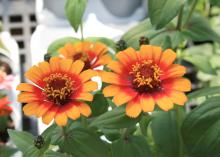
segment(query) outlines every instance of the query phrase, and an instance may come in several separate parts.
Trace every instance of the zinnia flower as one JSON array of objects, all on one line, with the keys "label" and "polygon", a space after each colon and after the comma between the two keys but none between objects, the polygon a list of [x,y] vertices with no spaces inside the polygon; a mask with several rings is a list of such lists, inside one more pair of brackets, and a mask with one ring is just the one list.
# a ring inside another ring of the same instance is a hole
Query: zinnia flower
[{"label": "zinnia flower", "polygon": [[190,81],[182,77],[186,71],[185,67],[177,64],[173,64],[177,54],[170,49],[166,49],[163,53],[161,48],[159,47],[148,45],[144,45],[140,47],[140,51],[136,52],[133,48],[129,48],[116,54],[118,61],[114,61],[110,62],[108,66],[113,72],[102,72],[102,80],[107,83],[111,84],[103,89],[103,92],[106,97],[114,97],[113,102],[118,106],[127,103],[126,108],[126,114],[131,117],[137,117],[142,112],[153,112],[156,103],[162,110],[168,111],[173,108],[174,104],[183,105],[187,100],[187,96],[183,93],[191,90],[191,85]]},{"label": "zinnia flower", "polygon": [[106,46],[103,44],[99,42],[93,42],[86,41],[82,42],[78,42],[74,44],[70,43],[68,43],[63,47],[58,50],[59,52],[64,58],[76,60],[81,60],[85,63],[84,70],[87,69],[93,69],[99,67],[99,66],[108,64],[111,59],[111,58],[107,53],[108,50]]},{"label": "zinnia flower", "polygon": [[5,89],[11,89],[13,80],[14,80],[14,76],[12,75],[8,75],[4,72],[0,70],[0,90]]},{"label": "zinnia flower", "polygon": [[8,97],[2,97],[4,98],[0,98],[0,116],[3,116],[8,115],[12,112],[12,108],[9,106],[7,105],[10,104],[9,99],[8,101]]},{"label": "zinnia flower", "polygon": [[66,125],[68,117],[74,120],[80,117],[80,113],[81,114],[87,117],[91,114],[91,110],[89,106],[82,100],[88,101],[92,101],[93,95],[89,92],[97,89],[98,83],[91,81],[91,77],[95,76],[96,72],[90,69],[83,71],[84,65],[82,61],[78,60],[74,62],[70,59],[62,59],[58,57],[53,57],[47,62],[45,61],[40,63],[36,66],[31,67],[25,74],[26,78],[32,81],[35,84],[23,83],[17,86],[17,90],[23,91],[18,96],[18,101],[22,103],[28,103],[24,106],[23,110],[26,115],[34,115],[38,117],[42,117],[42,121],[46,124],[48,124],[54,119],[57,124],[61,126]]}]

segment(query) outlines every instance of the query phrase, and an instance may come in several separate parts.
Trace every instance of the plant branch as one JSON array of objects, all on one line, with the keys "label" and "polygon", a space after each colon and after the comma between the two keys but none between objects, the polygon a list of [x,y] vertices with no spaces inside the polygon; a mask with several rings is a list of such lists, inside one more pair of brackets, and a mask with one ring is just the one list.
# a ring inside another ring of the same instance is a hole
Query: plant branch
[{"label": "plant branch", "polygon": [[199,0],[194,0],[192,5],[190,9],[190,11],[186,19],[185,25],[186,24],[187,24],[190,20],[192,16],[198,1]]},{"label": "plant branch", "polygon": [[81,21],[80,27],[81,37],[81,41],[84,41],[83,28],[83,23]]},{"label": "plant branch", "polygon": [[184,5],[183,3],[180,9],[180,11],[178,16],[177,27],[176,26],[177,30],[181,30],[182,28],[182,20],[184,7]]}]

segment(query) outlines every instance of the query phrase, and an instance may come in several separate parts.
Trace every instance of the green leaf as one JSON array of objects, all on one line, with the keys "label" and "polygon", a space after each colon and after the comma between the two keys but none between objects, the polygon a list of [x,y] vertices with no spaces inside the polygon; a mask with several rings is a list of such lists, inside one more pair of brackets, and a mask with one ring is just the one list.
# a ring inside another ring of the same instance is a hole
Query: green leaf
[{"label": "green leaf", "polygon": [[116,45],[114,41],[111,39],[103,37],[89,37],[84,40],[86,40],[96,42],[100,42],[106,45],[114,50],[116,49]]},{"label": "green leaf", "polygon": [[12,130],[9,129],[8,132],[11,139],[15,145],[16,145],[19,150],[23,152],[24,157],[42,157],[42,156],[47,149],[49,145],[50,141],[49,140],[45,142],[44,146],[40,149],[37,149],[34,145],[34,136],[26,132],[24,132]]},{"label": "green leaf", "polygon": [[220,6],[220,1],[218,0],[210,0],[210,3],[213,5]]},{"label": "green leaf", "polygon": [[183,4],[183,0],[149,0],[148,3],[149,16],[152,24],[156,26],[157,30],[158,29],[162,28],[167,24],[175,17],[176,17],[179,11],[182,4]]},{"label": "green leaf", "polygon": [[112,157],[153,157],[148,144],[144,136],[131,136],[123,139],[121,139],[115,142],[113,142],[112,147]]},{"label": "green leaf", "polygon": [[140,48],[139,47],[139,40],[141,36],[144,36],[151,40],[152,39],[159,34],[165,30],[163,29],[159,30],[155,30],[150,22],[150,21],[151,20],[147,19],[141,22],[136,26],[127,31],[122,37],[121,39],[125,41],[126,41],[127,45],[136,49]]},{"label": "green leaf", "polygon": [[184,29],[183,32],[183,33],[194,41],[200,41],[198,42],[205,41],[210,41],[208,40],[214,41],[220,43],[220,36],[211,28],[210,23],[207,19],[199,15],[194,15],[189,22],[186,27],[188,29]]},{"label": "green leaf", "polygon": [[8,146],[0,146],[0,153],[1,157],[10,157],[19,150],[16,149]]},{"label": "green leaf", "polygon": [[187,61],[191,63],[195,66],[200,70],[205,73],[211,74],[215,75],[216,73],[215,69],[211,66],[211,64],[209,60],[210,57],[208,56],[205,57],[199,54],[192,54],[190,55],[184,55],[182,58]]},{"label": "green leaf", "polygon": [[75,128],[77,129],[70,130],[66,132],[65,133],[63,139],[63,140],[60,145],[61,150],[65,151],[65,152],[70,154],[74,156],[75,157],[101,157],[106,156],[104,157],[109,157],[110,153],[107,143],[105,143],[95,134],[88,130],[80,128]]},{"label": "green leaf", "polygon": [[83,22],[82,21],[83,15],[86,7],[87,1],[88,0],[67,0],[65,7],[65,13],[67,18],[74,29],[76,33],[78,30],[79,25]]},{"label": "green leaf", "polygon": [[47,157],[71,157],[71,155],[64,154],[59,152],[55,152],[55,151],[50,150],[46,152],[45,155]]},{"label": "green leaf", "polygon": [[47,50],[47,53],[51,55],[49,56],[56,56],[60,53],[58,53],[59,48],[63,47],[65,44],[70,43],[74,43],[80,41],[79,39],[71,37],[63,37],[65,38],[61,38],[56,40],[50,44]]},{"label": "green leaf", "polygon": [[182,128],[182,134],[184,142],[188,152],[189,156],[198,157],[219,157],[219,152],[220,142],[219,138],[220,132],[220,101],[220,97],[215,97],[208,99],[201,105],[196,108],[191,112],[189,113],[183,123]]},{"label": "green leaf", "polygon": [[113,128],[115,129],[122,128],[127,128],[127,127],[135,125],[140,119],[140,115],[138,118],[129,118],[129,117],[125,115],[125,109],[122,105],[122,107],[118,107],[101,115],[90,124],[90,128],[91,127],[97,126],[95,127]]},{"label": "green leaf", "polygon": [[102,93],[96,93],[94,96],[93,100],[90,105],[92,112],[92,116],[95,117],[100,115],[104,113],[108,110],[108,102],[107,100]]},{"label": "green leaf", "polygon": [[6,131],[8,122],[8,116],[0,116],[0,131]]},{"label": "green leaf", "polygon": [[155,143],[157,152],[157,156],[162,157],[178,157],[181,153],[182,147],[181,143],[182,143],[181,139],[180,130],[178,123],[177,122],[179,118],[179,123],[183,122],[182,121],[182,119],[178,117],[176,116],[178,116],[182,117],[183,115],[178,112],[175,111],[177,110],[171,110],[173,111],[165,112],[158,112],[153,114],[153,118],[151,122],[151,126],[153,138]]},{"label": "green leaf", "polygon": [[208,87],[197,90],[189,94],[188,93],[188,98],[190,99],[195,98],[202,97],[206,96],[205,97],[216,95],[219,95],[220,93],[220,86],[215,86],[217,87]]}]

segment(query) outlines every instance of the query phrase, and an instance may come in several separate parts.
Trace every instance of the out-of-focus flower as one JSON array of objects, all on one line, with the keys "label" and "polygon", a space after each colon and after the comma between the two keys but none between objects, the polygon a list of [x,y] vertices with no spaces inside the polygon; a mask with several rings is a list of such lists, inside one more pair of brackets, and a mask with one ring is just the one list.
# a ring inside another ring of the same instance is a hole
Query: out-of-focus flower
[{"label": "out-of-focus flower", "polygon": [[68,117],[74,120],[80,117],[80,113],[81,114],[87,117],[91,114],[91,110],[89,106],[83,101],[92,101],[93,96],[90,92],[97,89],[98,84],[90,79],[98,73],[90,69],[82,71],[85,65],[82,61],[78,60],[74,62],[70,59],[62,59],[58,57],[53,57],[47,62],[42,62],[35,66],[31,67],[25,74],[26,78],[32,81],[35,84],[23,83],[17,86],[17,90],[23,91],[18,96],[18,101],[22,103],[28,103],[24,106],[23,110],[26,115],[34,115],[38,117],[42,117],[42,121],[46,124],[48,124],[54,119],[57,124],[61,126],[66,125]]},{"label": "out-of-focus flower", "polygon": [[2,97],[4,98],[0,98],[0,116],[3,116],[11,114],[12,110],[13,109],[9,106],[8,106],[10,103],[8,99],[8,97]]},{"label": "out-of-focus flower", "polygon": [[107,66],[114,72],[102,72],[101,75],[103,82],[112,84],[104,88],[103,92],[106,97],[114,97],[113,102],[118,106],[127,103],[126,108],[126,114],[131,117],[136,117],[142,112],[153,112],[156,103],[163,110],[167,111],[173,108],[174,104],[183,105],[187,101],[187,97],[185,96],[184,92],[191,90],[191,85],[190,81],[182,77],[186,71],[186,67],[176,64],[172,64],[176,58],[176,53],[170,49],[166,49],[163,53],[161,48],[159,47],[148,45],[143,45],[137,53],[133,48],[129,48],[116,54],[117,61],[113,61]]},{"label": "out-of-focus flower", "polygon": [[0,90],[6,89],[7,90],[11,89],[13,80],[14,80],[14,76],[12,75],[8,75],[4,72],[0,70]]},{"label": "out-of-focus flower", "polygon": [[103,44],[99,42],[95,42],[86,41],[82,42],[78,42],[74,44],[70,43],[68,43],[63,47],[58,50],[59,52],[64,58],[76,60],[81,60],[85,63],[84,70],[89,69],[93,69],[98,67],[104,65],[108,64],[111,60],[111,57],[107,54],[108,50],[108,48]]}]

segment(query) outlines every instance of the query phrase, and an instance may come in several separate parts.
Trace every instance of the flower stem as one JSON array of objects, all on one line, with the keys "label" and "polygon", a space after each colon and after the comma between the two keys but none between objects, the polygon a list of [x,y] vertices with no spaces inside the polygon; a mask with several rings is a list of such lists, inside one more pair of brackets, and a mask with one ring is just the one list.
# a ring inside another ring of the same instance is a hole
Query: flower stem
[{"label": "flower stem", "polygon": [[182,4],[180,9],[178,17],[177,25],[176,29],[177,27],[177,30],[181,30],[182,28],[182,20],[184,7],[184,4]]},{"label": "flower stem", "polygon": [[84,127],[88,127],[86,126],[88,125],[86,117],[82,116],[81,117],[81,122]]},{"label": "flower stem", "polygon": [[81,21],[80,27],[81,37],[81,41],[84,41],[83,28],[83,23]]},{"label": "flower stem", "polygon": [[190,11],[186,19],[185,25],[189,22],[193,14],[195,8],[197,4],[198,0],[194,0],[192,5],[190,9]]}]

